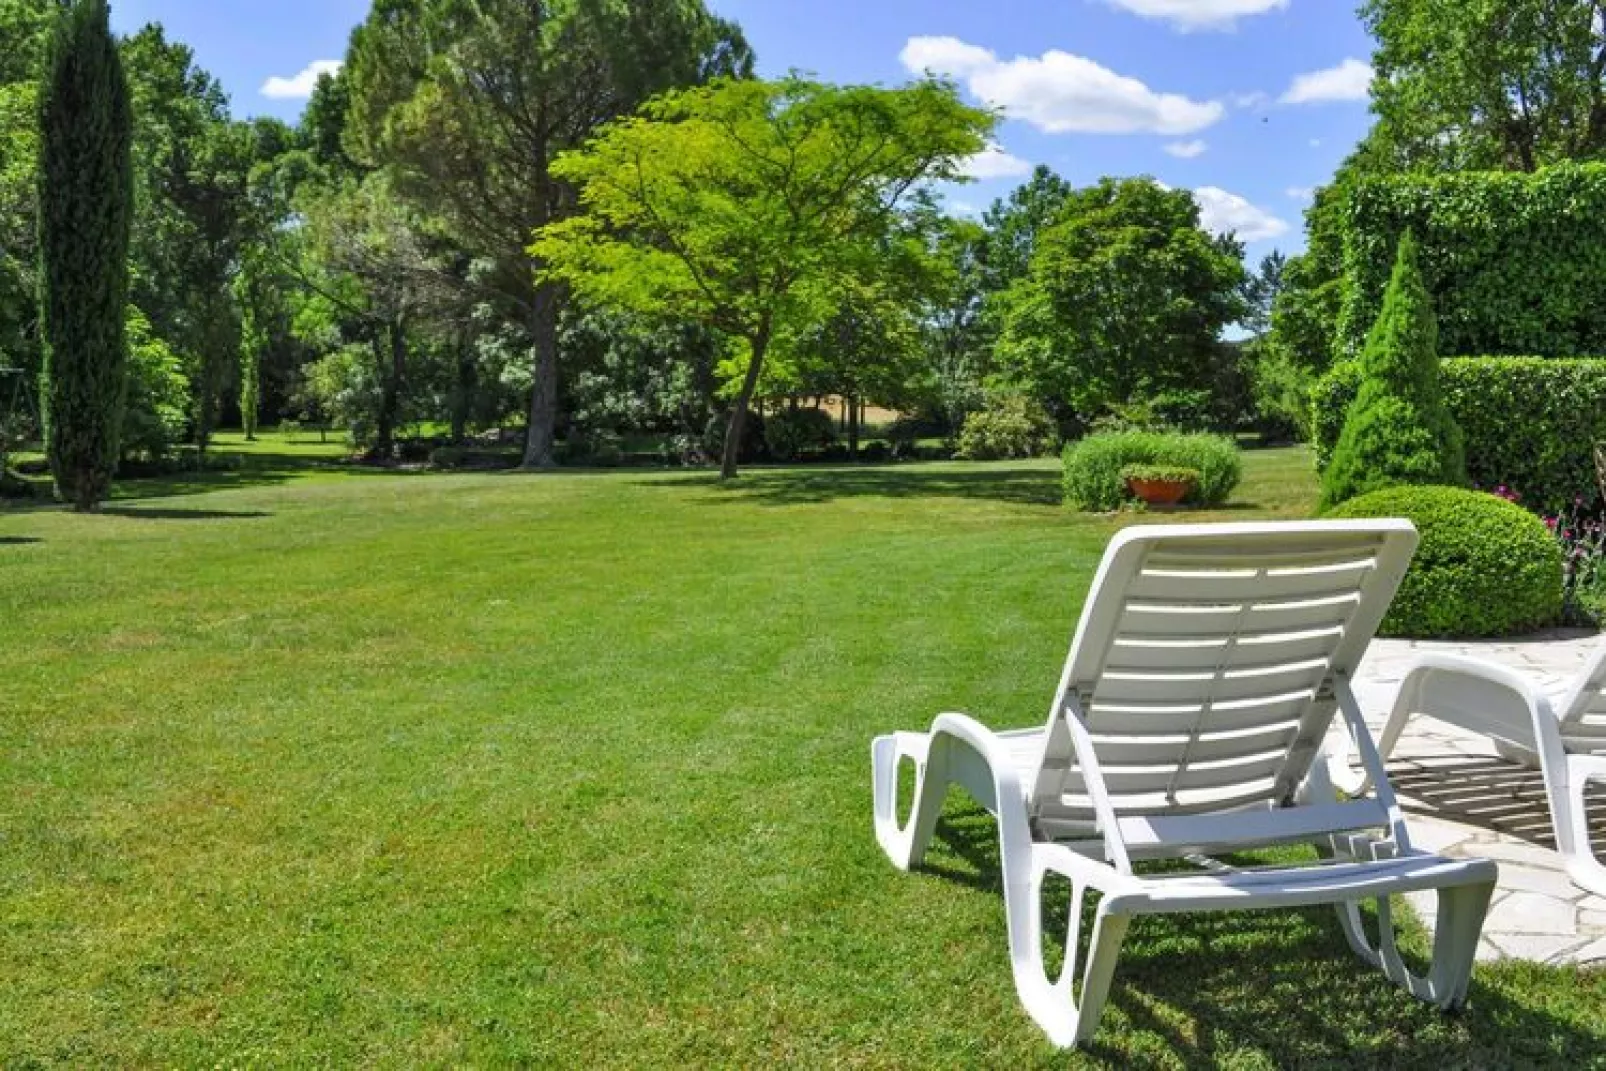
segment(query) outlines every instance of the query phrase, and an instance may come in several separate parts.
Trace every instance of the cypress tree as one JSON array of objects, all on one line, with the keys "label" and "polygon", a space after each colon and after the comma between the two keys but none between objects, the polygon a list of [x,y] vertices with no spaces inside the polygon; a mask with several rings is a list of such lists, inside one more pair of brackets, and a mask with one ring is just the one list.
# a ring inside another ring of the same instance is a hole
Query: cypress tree
[{"label": "cypress tree", "polygon": [[45,354],[41,393],[46,409],[48,453],[58,495],[80,511],[93,511],[107,494],[118,458],[127,358],[125,313],[128,285],[128,254],[134,194],[131,153],[132,117],[129,91],[115,40],[110,31],[108,0],[76,0],[59,11],[49,40],[40,91],[39,223],[41,331]]},{"label": "cypress tree", "polygon": [[1368,492],[1396,485],[1465,485],[1466,477],[1462,433],[1444,403],[1440,385],[1436,321],[1430,296],[1418,266],[1417,243],[1409,230],[1399,239],[1396,260],[1379,315],[1369,334],[1361,358],[1362,381],[1323,479],[1322,507],[1326,509]]}]

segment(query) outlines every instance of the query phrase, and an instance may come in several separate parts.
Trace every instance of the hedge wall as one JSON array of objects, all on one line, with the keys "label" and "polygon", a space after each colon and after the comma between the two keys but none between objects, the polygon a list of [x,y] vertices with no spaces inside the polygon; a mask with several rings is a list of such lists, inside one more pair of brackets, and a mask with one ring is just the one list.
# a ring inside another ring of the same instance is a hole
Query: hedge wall
[{"label": "hedge wall", "polygon": [[[1599,499],[1594,460],[1594,443],[1606,441],[1606,360],[1497,357],[1444,359],[1441,380],[1447,405],[1464,433],[1468,473],[1474,485],[1488,490],[1504,485],[1517,492],[1528,508],[1553,513],[1573,504],[1580,494],[1590,504]],[[1319,467],[1324,467],[1343,427],[1345,414],[1360,385],[1356,361],[1335,366],[1319,383],[1313,394],[1312,435]]]},{"label": "hedge wall", "polygon": [[1601,300],[1602,279],[1606,279],[1606,164],[1563,164],[1531,174],[1472,172],[1430,176],[1399,176],[1358,181],[1343,216],[1344,292],[1334,347],[1339,360],[1356,355],[1379,311],[1400,235],[1409,226],[1419,241],[1424,279],[1436,303],[1441,353],[1538,355],[1544,357],[1606,355],[1606,301]]}]

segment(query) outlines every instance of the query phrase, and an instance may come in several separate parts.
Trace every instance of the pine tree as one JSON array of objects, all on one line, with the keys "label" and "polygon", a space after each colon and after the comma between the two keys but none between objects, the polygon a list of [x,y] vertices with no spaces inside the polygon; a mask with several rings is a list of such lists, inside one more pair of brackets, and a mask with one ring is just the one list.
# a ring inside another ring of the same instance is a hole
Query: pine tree
[{"label": "pine tree", "polygon": [[108,492],[118,459],[127,357],[125,310],[128,287],[128,254],[134,194],[131,156],[132,116],[128,86],[110,25],[107,0],[78,0],[60,10],[49,40],[40,92],[39,222],[41,330],[46,355],[41,387],[47,418],[47,448],[58,495],[81,511],[93,511]]},{"label": "pine tree", "polygon": [[1440,389],[1436,318],[1419,268],[1415,238],[1408,230],[1399,241],[1395,264],[1379,317],[1369,333],[1361,358],[1362,381],[1323,479],[1323,509],[1368,492],[1395,485],[1460,485],[1466,482],[1462,433],[1445,406]]}]

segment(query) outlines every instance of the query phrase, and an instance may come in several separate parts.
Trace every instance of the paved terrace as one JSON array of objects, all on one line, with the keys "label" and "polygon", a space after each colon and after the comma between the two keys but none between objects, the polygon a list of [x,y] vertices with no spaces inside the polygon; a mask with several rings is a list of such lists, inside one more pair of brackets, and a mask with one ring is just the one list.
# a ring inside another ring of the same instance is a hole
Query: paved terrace
[{"label": "paved terrace", "polygon": [[[1555,964],[1606,964],[1606,898],[1585,894],[1570,882],[1554,849],[1551,823],[1540,774],[1500,758],[1489,741],[1433,720],[1417,719],[1409,725],[1388,765],[1405,809],[1414,843],[1450,855],[1478,855],[1499,861],[1501,877],[1484,931],[1479,959],[1514,957]],[[1555,699],[1563,692],[1603,637],[1557,632],[1522,641],[1482,642],[1375,641],[1357,676],[1356,690],[1369,724],[1379,736],[1398,684],[1417,652],[1446,651],[1500,662],[1527,674]],[[1590,798],[1591,826],[1606,830],[1606,787]],[[1432,893],[1410,897],[1423,921],[1431,927],[1435,911]]]}]

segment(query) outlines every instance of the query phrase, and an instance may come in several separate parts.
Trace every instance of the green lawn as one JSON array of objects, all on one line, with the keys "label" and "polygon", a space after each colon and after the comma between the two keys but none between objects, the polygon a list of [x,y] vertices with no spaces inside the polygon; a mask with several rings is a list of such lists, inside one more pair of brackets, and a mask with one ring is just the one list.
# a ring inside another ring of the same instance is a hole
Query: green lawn
[{"label": "green lawn", "polygon": [[[1351,958],[1328,912],[1142,921],[1133,928],[1097,1048],[1084,1056],[1055,1053],[1020,1009],[1010,981],[992,827],[956,797],[927,872],[901,875],[882,858],[870,832],[869,738],[955,708],[1002,727],[1041,719],[1098,554],[1119,522],[1063,512],[1053,463],[756,471],[724,489],[702,474],[350,475],[268,445],[249,469],[123,488],[137,498],[94,518],[44,510],[0,513],[0,1065],[531,1065],[1268,1066],[1580,1067],[1606,1060],[1606,976],[1523,966],[1479,967],[1468,1013],[1450,1019],[1400,993]],[[1315,495],[1301,451],[1250,454],[1250,476],[1228,517],[1303,516]]]}]

